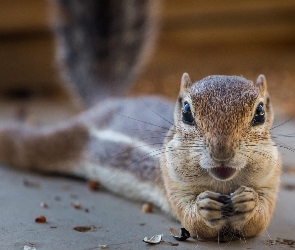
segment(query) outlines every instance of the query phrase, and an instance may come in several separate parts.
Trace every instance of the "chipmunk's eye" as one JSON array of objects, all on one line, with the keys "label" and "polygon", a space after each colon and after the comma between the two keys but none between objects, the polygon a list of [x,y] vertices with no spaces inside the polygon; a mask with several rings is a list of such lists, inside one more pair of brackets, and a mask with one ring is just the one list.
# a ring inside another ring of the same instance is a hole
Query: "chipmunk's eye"
[{"label": "chipmunk's eye", "polygon": [[190,125],[194,125],[194,119],[191,111],[190,106],[187,102],[185,102],[183,107],[182,116],[182,121],[186,124]]},{"label": "chipmunk's eye", "polygon": [[265,121],[265,114],[263,106],[263,103],[260,103],[257,107],[255,113],[255,114],[252,121],[252,125],[255,126],[263,124]]}]

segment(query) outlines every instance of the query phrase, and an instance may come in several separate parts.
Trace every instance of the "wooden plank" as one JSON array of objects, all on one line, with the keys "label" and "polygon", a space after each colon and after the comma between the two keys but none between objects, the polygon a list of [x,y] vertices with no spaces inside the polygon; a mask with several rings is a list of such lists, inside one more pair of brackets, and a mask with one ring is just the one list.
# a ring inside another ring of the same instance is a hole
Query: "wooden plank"
[{"label": "wooden plank", "polygon": [[167,0],[162,17],[163,27],[162,36],[167,36],[179,42],[184,41],[188,44],[197,43],[233,43],[238,42],[247,43],[252,42],[256,43],[261,42],[295,42],[295,1],[276,1],[272,0],[266,1],[261,0],[257,1],[249,0],[251,1],[230,1],[232,0],[222,1],[211,0],[205,1],[199,1],[187,0],[185,1]]},{"label": "wooden plank", "polygon": [[181,44],[187,46],[194,46],[198,44],[223,44],[244,43],[242,44],[251,43],[286,43],[295,41],[295,25],[291,23],[281,25],[281,24],[254,26],[232,27],[221,27],[206,29],[182,29],[170,31],[165,31],[161,36],[164,40],[175,41],[174,44]]},{"label": "wooden plank", "polygon": [[44,38],[23,40],[0,43],[0,85],[3,87],[8,87],[12,85],[30,85],[38,87],[57,83],[56,70],[54,67],[53,50],[53,45],[52,40],[47,37]]},{"label": "wooden plank", "polygon": [[32,32],[32,31],[48,29],[48,4],[46,0],[0,0],[0,33],[27,32],[27,31]]},{"label": "wooden plank", "polygon": [[257,11],[262,12],[268,11],[295,9],[295,0],[279,0],[281,1],[273,0],[222,0],[224,1],[216,0],[186,0],[182,1],[176,0],[165,0],[164,5],[162,11],[162,15],[165,20],[176,18],[180,16],[188,16],[201,14],[205,14],[210,15],[216,13],[229,13],[238,12],[242,10],[249,12]]}]

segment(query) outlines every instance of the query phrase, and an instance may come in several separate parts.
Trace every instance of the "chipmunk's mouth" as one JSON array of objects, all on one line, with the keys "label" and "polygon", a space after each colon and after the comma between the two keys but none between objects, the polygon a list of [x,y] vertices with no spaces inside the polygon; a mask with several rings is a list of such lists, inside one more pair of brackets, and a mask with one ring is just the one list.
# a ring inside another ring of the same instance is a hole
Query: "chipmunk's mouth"
[{"label": "chipmunk's mouth", "polygon": [[237,171],[237,169],[233,168],[227,166],[222,163],[219,167],[215,167],[210,169],[211,174],[217,179],[222,180],[227,180],[234,176],[234,175]]}]

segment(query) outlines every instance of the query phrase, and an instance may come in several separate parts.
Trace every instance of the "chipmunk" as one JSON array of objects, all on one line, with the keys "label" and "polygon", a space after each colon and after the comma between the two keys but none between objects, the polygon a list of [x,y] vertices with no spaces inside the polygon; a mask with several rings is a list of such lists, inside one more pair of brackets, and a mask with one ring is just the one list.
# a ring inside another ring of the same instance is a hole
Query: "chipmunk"
[{"label": "chipmunk", "polygon": [[161,167],[166,194],[172,210],[185,228],[198,237],[205,238],[214,238],[227,235],[231,237],[236,234],[242,237],[252,237],[258,235],[267,227],[274,209],[280,178],[281,165],[279,152],[270,137],[270,130],[273,120],[273,113],[268,94],[265,76],[260,75],[255,84],[241,77],[217,76],[209,76],[193,84],[185,73],[182,78],[181,89],[174,113],[174,124],[166,137],[161,158]]},{"label": "chipmunk", "polygon": [[106,189],[125,197],[141,201],[152,203],[179,220],[192,236],[199,238],[214,239],[236,235],[243,237],[252,237],[258,235],[267,227],[274,209],[279,183],[281,165],[279,153],[269,134],[273,119],[273,113],[268,94],[265,77],[260,75],[256,83],[237,76],[209,76],[193,84],[186,73],[182,77],[180,93],[174,111],[174,123],[172,124],[173,105],[164,99],[153,97],[106,99],[93,108],[77,117],[60,125],[36,129],[20,125],[0,127],[0,159],[2,163],[29,170],[75,175],[90,179],[98,179]]},{"label": "chipmunk", "polygon": [[[117,58],[112,50],[117,42],[108,47],[107,42],[112,41],[110,33],[114,23],[108,20],[108,16],[120,19],[140,8],[145,17],[142,21],[142,15],[136,14],[129,21],[116,23],[138,23],[131,26],[139,33],[149,34],[148,24],[144,20],[149,20],[149,1],[125,0],[135,8],[119,5],[117,1],[74,0],[76,1],[57,0],[60,22],[55,34],[60,42],[58,50],[62,52],[61,58],[71,81],[81,93],[87,106],[91,106],[96,99],[95,94],[99,97],[108,91],[98,104],[67,121],[54,125],[42,127],[33,127],[23,124],[0,126],[0,162],[26,170],[73,175],[99,181],[104,188],[123,197],[154,204],[176,219],[196,238],[215,239],[229,236],[252,237],[258,235],[267,227],[273,212],[278,190],[281,165],[279,153],[270,135],[270,130],[273,120],[273,113],[267,90],[267,84],[264,76],[260,75],[255,83],[242,77],[234,76],[210,76],[193,83],[185,72],[182,77],[179,97],[175,105],[161,97],[106,98],[109,92],[115,91],[115,95],[128,85],[138,66],[145,42],[141,40],[129,63],[117,74],[112,74],[126,57],[125,46],[119,48],[122,53]],[[120,40],[127,48],[131,47],[136,36],[126,37],[119,32],[125,39]],[[95,36],[95,27],[99,29],[107,25],[104,31]],[[102,40],[102,48],[94,42]],[[104,16],[95,18],[96,11]],[[109,10],[105,17],[102,10]],[[93,34],[96,41],[89,40]],[[78,22],[70,26],[74,19]],[[122,77],[122,83],[118,80]]]}]

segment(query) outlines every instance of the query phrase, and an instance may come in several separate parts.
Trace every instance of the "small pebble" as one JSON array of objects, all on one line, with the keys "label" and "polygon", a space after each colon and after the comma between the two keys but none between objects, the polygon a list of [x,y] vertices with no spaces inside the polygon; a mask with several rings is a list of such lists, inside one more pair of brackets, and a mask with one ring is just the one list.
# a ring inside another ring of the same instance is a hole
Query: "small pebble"
[{"label": "small pebble", "polygon": [[23,250],[35,250],[37,249],[33,246],[24,246]]},{"label": "small pebble", "polygon": [[35,218],[35,222],[38,223],[46,223],[46,217],[44,216],[39,216]]},{"label": "small pebble", "polygon": [[151,213],[153,209],[152,205],[148,203],[144,203],[142,206],[141,211],[144,213]]},{"label": "small pebble", "polygon": [[82,206],[81,205],[79,202],[74,202],[70,204],[73,206],[71,207],[74,207],[76,209],[81,209]]},{"label": "small pebble", "polygon": [[40,205],[42,208],[48,208],[48,206],[46,202],[41,202]]},{"label": "small pebble", "polygon": [[100,183],[97,181],[95,180],[91,180],[87,182],[87,186],[89,190],[94,191],[98,191],[100,188]]}]

